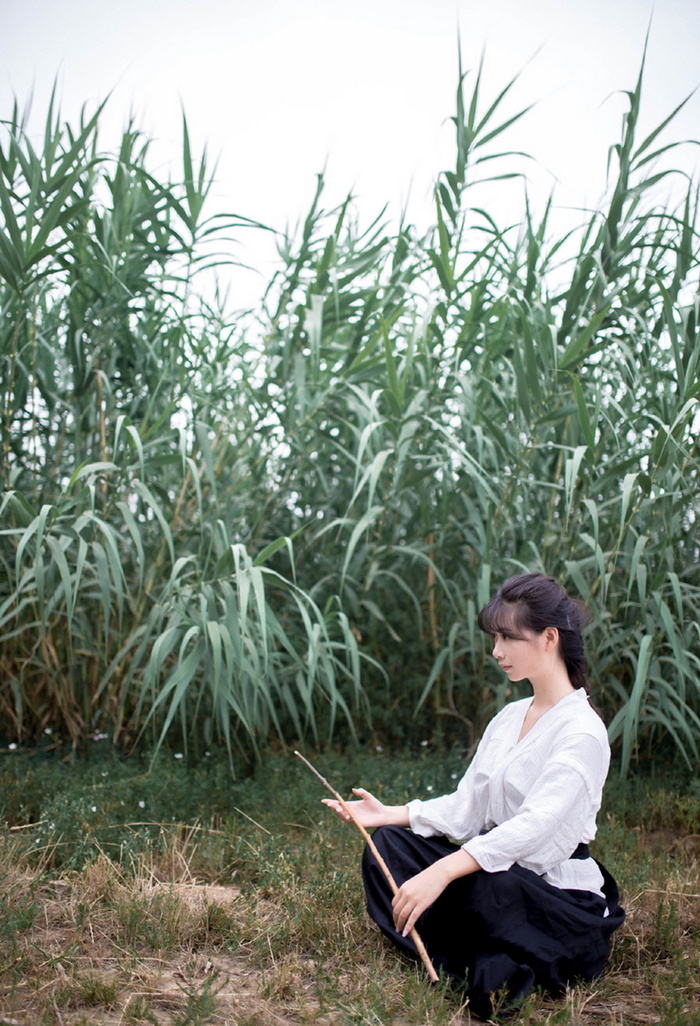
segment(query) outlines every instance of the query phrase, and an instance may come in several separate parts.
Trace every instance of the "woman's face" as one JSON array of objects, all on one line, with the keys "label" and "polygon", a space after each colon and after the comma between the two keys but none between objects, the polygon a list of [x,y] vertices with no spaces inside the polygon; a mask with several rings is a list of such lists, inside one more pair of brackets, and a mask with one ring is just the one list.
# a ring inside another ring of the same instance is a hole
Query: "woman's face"
[{"label": "woman's face", "polygon": [[511,636],[506,633],[496,632],[493,637],[493,656],[511,681],[517,681],[536,678],[543,667],[547,642],[546,633],[538,634],[526,629],[518,631],[517,636]]}]

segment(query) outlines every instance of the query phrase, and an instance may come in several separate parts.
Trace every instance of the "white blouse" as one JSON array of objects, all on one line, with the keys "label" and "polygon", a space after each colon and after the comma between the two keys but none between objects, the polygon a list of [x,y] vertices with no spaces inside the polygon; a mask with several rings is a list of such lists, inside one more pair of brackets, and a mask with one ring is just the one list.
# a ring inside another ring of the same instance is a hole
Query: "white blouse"
[{"label": "white blouse", "polygon": [[522,739],[518,740],[531,698],[510,703],[489,723],[472,761],[454,793],[425,801],[415,800],[408,803],[410,829],[422,836],[445,835],[455,839],[488,872],[504,871],[516,863],[538,874],[554,886],[587,890],[602,896],[603,877],[594,859],[570,859],[579,842],[590,842],[596,835],[596,815],[601,805],[602,791],[611,758],[605,725],[588,702],[586,693],[579,689],[561,699],[537,721]]}]

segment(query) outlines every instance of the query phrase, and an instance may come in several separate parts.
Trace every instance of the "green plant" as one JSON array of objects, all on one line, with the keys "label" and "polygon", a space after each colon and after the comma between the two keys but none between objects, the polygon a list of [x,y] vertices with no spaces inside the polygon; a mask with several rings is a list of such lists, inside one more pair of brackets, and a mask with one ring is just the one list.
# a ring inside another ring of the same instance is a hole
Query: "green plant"
[{"label": "green plant", "polygon": [[223,986],[225,981],[220,981],[218,972],[208,976],[201,984],[191,983],[180,988],[186,999],[185,1009],[180,1013],[175,1013],[171,1019],[173,1026],[203,1026],[212,1021],[212,1017],[217,1010],[216,993]]},{"label": "green plant", "polygon": [[136,995],[130,999],[124,1010],[124,1020],[131,1026],[138,1026],[138,1024],[148,1023],[154,1026],[159,1026],[158,1021],[151,1008],[150,1003],[147,999],[140,995]]},{"label": "green plant", "polygon": [[220,744],[245,763],[274,742],[354,740],[399,744],[438,739],[473,746],[491,713],[518,692],[501,679],[476,624],[478,609],[505,576],[522,569],[545,569],[590,605],[595,620],[588,638],[595,699],[605,712],[622,774],[647,757],[679,751],[690,766],[697,762],[700,733],[700,630],[698,248],[696,182],[686,182],[677,206],[669,207],[664,189],[673,176],[672,114],[643,138],[638,137],[643,74],[627,94],[622,138],[611,148],[609,195],[574,228],[557,229],[553,198],[538,212],[525,193],[520,224],[500,224],[494,190],[523,188],[523,157],[507,149],[508,129],[527,112],[513,105],[516,79],[484,102],[481,67],[471,78],[460,67],[455,117],[455,161],[435,183],[435,224],[426,234],[379,217],[365,227],[349,201],[326,211],[322,181],[299,231],[279,238],[280,264],[254,311],[231,311],[206,298],[200,268],[218,265],[230,234],[263,228],[240,216],[205,216],[210,184],[206,159],[194,160],[185,123],[180,180],[160,182],[149,169],[147,141],[129,128],[117,153],[103,154],[96,143],[100,110],[70,130],[50,108],[40,152],[16,109],[4,125],[0,152],[0,348],[4,493],[0,534],[0,715],[9,737],[25,742],[50,729],[76,746],[104,733],[124,750],[169,744],[198,756]]},{"label": "green plant", "polygon": [[0,152],[0,228],[3,497],[1,504],[3,585],[0,601],[4,680],[0,709],[9,730],[20,739],[56,726],[74,742],[106,728],[115,741],[128,744],[150,727],[149,737],[179,734],[182,743],[239,745],[248,756],[272,730],[318,733],[318,705],[328,701],[328,730],[361,700],[358,648],[341,612],[323,611],[290,580],[264,566],[270,547],[243,543],[245,513],[219,505],[222,493],[239,502],[229,482],[240,478],[244,465],[229,458],[235,421],[248,409],[247,389],[232,397],[228,377],[249,360],[251,349],[194,290],[195,273],[211,263],[211,244],[225,245],[229,229],[240,228],[247,219],[201,213],[210,185],[205,159],[193,163],[186,122],[183,131],[183,177],[179,183],[158,182],[147,169],[147,142],[129,128],[116,154],[98,152],[98,111],[73,133],[50,106],[41,154],[36,152],[18,110],[3,126],[4,144]]}]

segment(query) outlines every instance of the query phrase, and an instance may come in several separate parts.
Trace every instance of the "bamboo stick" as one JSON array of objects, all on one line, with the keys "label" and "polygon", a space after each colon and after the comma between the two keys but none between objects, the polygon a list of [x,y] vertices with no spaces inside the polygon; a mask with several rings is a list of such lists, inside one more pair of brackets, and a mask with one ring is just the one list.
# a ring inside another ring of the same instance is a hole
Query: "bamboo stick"
[{"label": "bamboo stick", "polygon": [[[371,836],[365,828],[359,821],[343,798],[299,751],[295,750],[295,754],[333,795],[364,837],[378,864],[389,884],[393,894],[397,893],[398,887],[389,869],[374,843]],[[438,982],[439,978],[425,947],[415,927],[410,932],[410,936],[414,943],[431,981]]]}]

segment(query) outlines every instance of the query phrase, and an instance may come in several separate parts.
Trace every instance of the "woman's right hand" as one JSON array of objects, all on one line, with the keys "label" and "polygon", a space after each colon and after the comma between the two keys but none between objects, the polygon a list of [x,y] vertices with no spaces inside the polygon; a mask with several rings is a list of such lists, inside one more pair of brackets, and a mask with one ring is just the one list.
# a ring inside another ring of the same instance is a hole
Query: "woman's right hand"
[{"label": "woman's right hand", "polygon": [[[408,811],[405,806],[386,806],[369,792],[362,788],[352,788],[353,793],[361,800],[345,802],[359,823],[366,828],[373,828],[389,824],[408,826]],[[322,799],[323,803],[333,810],[344,820],[350,822],[352,818],[337,799]]]}]

